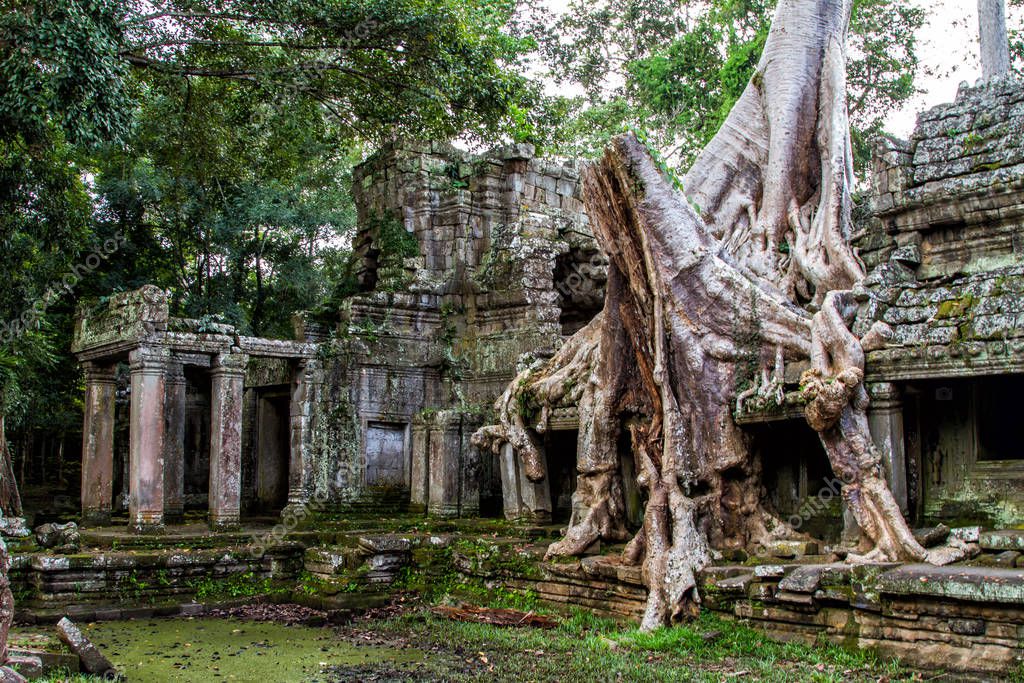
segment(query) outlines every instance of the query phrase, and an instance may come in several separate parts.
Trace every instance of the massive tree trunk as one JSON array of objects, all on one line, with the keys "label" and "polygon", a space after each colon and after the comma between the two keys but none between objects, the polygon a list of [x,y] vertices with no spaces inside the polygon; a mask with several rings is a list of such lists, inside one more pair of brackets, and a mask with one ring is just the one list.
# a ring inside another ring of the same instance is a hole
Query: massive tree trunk
[{"label": "massive tree trunk", "polygon": [[809,423],[819,434],[863,536],[853,560],[952,560],[956,550],[928,554],[913,538],[881,474],[881,461],[867,428],[863,348],[884,345],[887,329],[878,325],[860,341],[847,329],[855,309],[847,291],[865,275],[850,245],[852,162],[845,98],[845,40],[852,0],[781,0],[756,74],[722,128],[685,177],[682,192],[633,135],[618,137],[584,176],[586,205],[598,240],[609,257],[611,271],[604,313],[548,363],[517,379],[496,406],[502,423],[479,433],[479,445],[512,442],[532,479],[544,477],[542,455],[528,418],[534,407],[543,414],[566,396],[557,390],[567,375],[591,379],[579,395],[582,438],[575,509],[590,511],[574,517],[565,538],[549,548],[549,555],[577,555],[598,539],[620,539],[623,531],[616,445],[620,430],[628,430],[639,483],[647,498],[644,525],[623,553],[625,561],[639,564],[650,595],[642,626],[651,629],[694,612],[699,602],[695,577],[717,548],[756,547],[774,538],[797,536],[764,505],[759,462],[752,458],[747,437],[733,420],[733,406],[751,396],[780,401],[787,362],[812,361],[801,382]]}]

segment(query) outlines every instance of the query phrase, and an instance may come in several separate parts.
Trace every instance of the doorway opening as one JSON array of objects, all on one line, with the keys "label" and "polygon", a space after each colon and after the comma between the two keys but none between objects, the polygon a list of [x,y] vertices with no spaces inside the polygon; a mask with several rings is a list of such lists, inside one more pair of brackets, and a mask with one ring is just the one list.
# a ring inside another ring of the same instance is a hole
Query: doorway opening
[{"label": "doorway opening", "polygon": [[803,419],[791,419],[752,425],[747,428],[752,435],[752,453],[760,459],[764,482],[771,504],[784,520],[795,530],[823,540],[835,542],[840,539],[843,528],[843,518],[841,498],[841,483],[834,475],[826,453],[818,435]]},{"label": "doorway opening", "polygon": [[209,506],[209,495],[212,381],[205,369],[186,366],[184,370],[187,382],[186,391],[186,415],[184,457],[184,502],[186,510],[207,510]]},{"label": "doorway opening", "polygon": [[291,398],[287,387],[259,391],[257,402],[257,451],[255,485],[255,507],[258,512],[278,513],[287,504],[290,456],[290,424]]},{"label": "doorway opening", "polygon": [[579,435],[579,430],[560,430],[547,433],[545,452],[547,472],[552,510],[552,523],[565,523],[570,520],[572,512],[572,497],[577,485],[577,454]]}]

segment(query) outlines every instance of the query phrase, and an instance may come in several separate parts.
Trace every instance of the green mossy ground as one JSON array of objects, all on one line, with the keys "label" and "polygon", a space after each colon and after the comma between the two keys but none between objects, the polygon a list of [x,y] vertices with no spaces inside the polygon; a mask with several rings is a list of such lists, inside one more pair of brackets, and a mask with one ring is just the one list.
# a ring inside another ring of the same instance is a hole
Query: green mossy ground
[{"label": "green mossy ground", "polygon": [[[706,611],[696,622],[647,634],[639,632],[634,624],[601,619],[579,609],[557,609],[540,601],[534,591],[510,589],[500,584],[501,576],[539,576],[538,556],[532,550],[546,529],[516,527],[504,521],[423,522],[409,518],[397,518],[376,526],[433,533],[455,532],[458,536],[446,547],[413,547],[411,564],[401,570],[396,580],[376,594],[377,600],[355,608],[372,608],[390,602],[390,607],[374,611],[343,626],[310,628],[304,637],[318,647],[316,676],[300,679],[330,682],[353,681],[674,681],[716,681],[740,679],[763,681],[870,681],[922,680],[921,676],[867,653],[824,644],[818,647],[774,642],[748,625]],[[284,595],[279,587],[244,576],[220,583],[212,578],[202,586],[206,597],[229,599],[264,593],[272,601],[294,601],[320,609],[335,609],[367,591],[357,569],[335,577],[342,589],[304,572]],[[179,661],[184,642],[200,642],[200,636],[167,644],[165,662],[187,663],[196,677],[160,678],[149,675],[144,680],[253,680],[237,674],[232,679],[225,666],[248,672],[253,657],[259,666],[286,666],[306,651],[291,653],[289,640],[297,631],[286,631],[279,644],[261,637],[229,658],[201,662],[202,656]],[[551,614],[561,623],[554,630],[510,629],[451,621],[432,614],[431,607],[443,604],[465,604]],[[142,623],[159,636],[163,629],[182,629],[183,619],[140,622],[114,622],[97,626],[104,635],[120,643],[139,638],[149,650],[158,649],[137,626]],[[91,681],[97,679],[57,676],[49,681]],[[195,620],[211,623],[204,639],[219,628],[214,620]],[[395,653],[423,653],[422,657],[391,656]],[[498,532],[517,532],[517,538],[504,537]],[[354,593],[345,593],[344,583],[349,582]],[[377,653],[365,658],[359,648]]]},{"label": "green mossy ground", "polygon": [[[328,663],[310,677],[296,680],[325,681],[512,681],[719,681],[735,679],[763,681],[879,681],[923,680],[919,675],[878,660],[868,653],[852,653],[840,648],[774,643],[744,624],[706,614],[692,624],[645,634],[635,628],[575,611],[552,630],[502,628],[451,621],[435,616],[424,606],[410,608],[394,616],[361,619],[341,628],[277,627],[282,643],[263,633],[268,625],[227,621],[222,625],[197,620],[205,629],[190,640],[184,630],[190,622],[178,620],[100,625],[102,637],[125,643],[119,628],[143,638],[148,631],[176,630],[165,659],[178,678],[160,678],[155,669],[146,680],[209,680],[199,666],[202,654],[222,653],[207,675],[227,679],[236,668],[235,680],[257,680],[243,677],[256,660],[265,672],[282,671],[296,655],[288,648],[303,636],[315,645],[317,663]],[[185,660],[190,676],[185,678],[174,653],[199,647],[202,642],[203,652]],[[129,658],[157,645],[147,643],[119,656]],[[91,681],[96,679],[55,677],[50,681]],[[222,654],[236,651],[235,661]],[[216,644],[207,637],[220,634]]]}]

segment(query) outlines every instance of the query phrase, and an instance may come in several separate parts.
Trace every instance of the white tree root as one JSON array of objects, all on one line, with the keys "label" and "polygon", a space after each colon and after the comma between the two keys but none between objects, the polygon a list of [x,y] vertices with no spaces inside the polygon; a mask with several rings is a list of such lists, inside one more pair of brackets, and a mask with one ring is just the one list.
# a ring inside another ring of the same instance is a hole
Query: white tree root
[{"label": "white tree root", "polygon": [[[532,480],[544,477],[543,460],[536,434],[551,407],[567,400],[579,400],[581,428],[574,515],[565,538],[549,547],[548,556],[580,554],[598,539],[617,541],[626,537],[618,449],[620,432],[627,428],[640,488],[646,495],[645,523],[623,552],[623,561],[640,565],[650,595],[641,627],[650,630],[697,612],[696,574],[711,561],[711,548],[752,547],[775,538],[795,536],[763,503],[759,464],[751,457],[749,438],[734,422],[731,407],[756,394],[779,399],[786,362],[811,359],[813,368],[802,377],[807,420],[819,434],[835,472],[845,483],[843,494],[860,527],[863,540],[850,561],[952,561],[963,552],[953,546],[928,553],[915,540],[882,476],[880,454],[871,441],[866,413],[868,398],[864,386],[864,349],[884,346],[887,330],[877,326],[860,341],[847,329],[855,309],[847,291],[863,276],[863,268],[849,244],[852,160],[845,101],[845,37],[853,0],[780,0],[758,71],[720,131],[684,179],[686,195],[679,194],[633,135],[614,139],[603,159],[584,173],[584,194],[595,235],[611,261],[605,313],[570,340],[546,366],[521,374],[496,404],[501,424],[478,432],[473,443],[494,448],[511,442]],[[746,393],[736,385],[749,380],[743,367],[752,359],[761,367],[761,385]],[[524,405],[541,415],[539,426],[526,423]]]}]

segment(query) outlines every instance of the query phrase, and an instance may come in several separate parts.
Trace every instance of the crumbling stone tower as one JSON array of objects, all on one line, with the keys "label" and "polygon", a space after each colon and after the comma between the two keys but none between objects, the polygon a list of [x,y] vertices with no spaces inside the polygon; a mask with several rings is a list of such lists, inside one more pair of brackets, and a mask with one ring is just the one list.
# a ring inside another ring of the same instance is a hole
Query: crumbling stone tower
[{"label": "crumbling stone tower", "polygon": [[[439,515],[500,514],[501,484],[496,464],[469,445],[470,435],[485,422],[494,400],[515,375],[519,360],[546,356],[602,309],[605,263],[591,235],[581,201],[578,164],[538,160],[531,145],[514,145],[478,157],[442,144],[405,144],[388,146],[355,170],[354,188],[361,228],[355,242],[360,293],[345,302],[339,319],[304,317],[299,330],[306,340],[322,342],[316,405],[312,419],[313,446],[306,483],[311,496],[328,496],[333,502],[366,507],[405,505]],[[552,454],[566,472],[551,489],[525,504],[543,518],[558,504],[567,510],[574,480],[575,440],[555,437],[562,452]],[[505,513],[515,517],[520,501],[505,500]],[[562,424],[570,435],[578,426],[568,414]],[[517,477],[513,467],[504,477]]]}]

